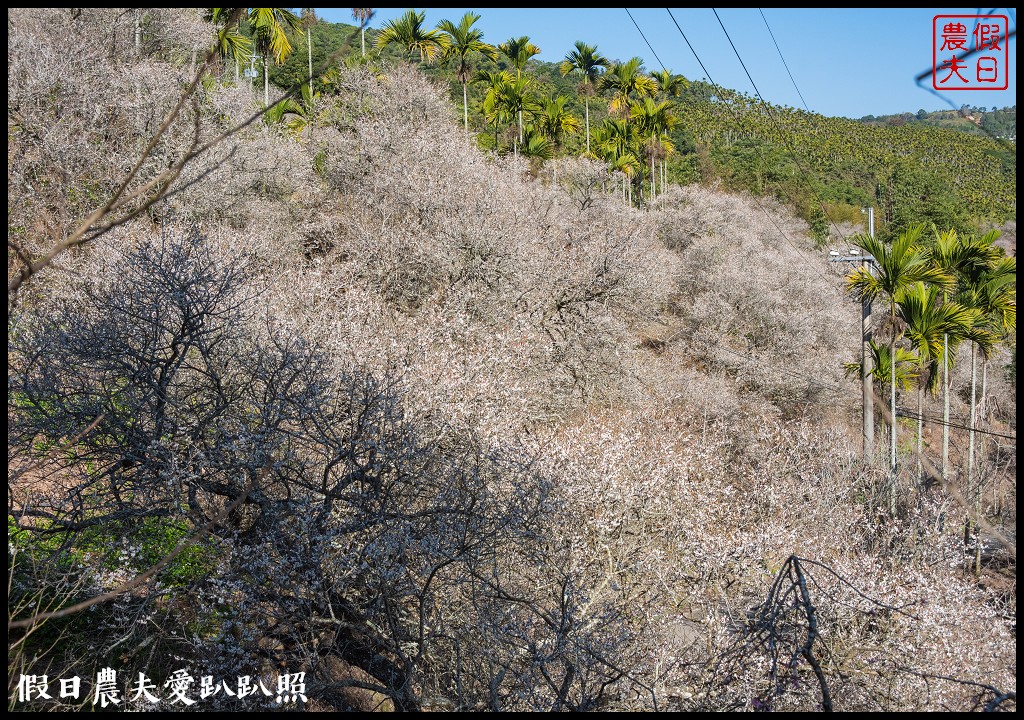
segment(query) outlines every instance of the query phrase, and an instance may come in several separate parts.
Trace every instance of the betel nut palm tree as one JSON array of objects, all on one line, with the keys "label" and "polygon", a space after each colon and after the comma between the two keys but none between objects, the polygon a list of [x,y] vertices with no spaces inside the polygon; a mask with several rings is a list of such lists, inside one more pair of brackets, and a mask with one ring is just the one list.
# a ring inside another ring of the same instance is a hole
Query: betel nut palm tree
[{"label": "betel nut palm tree", "polygon": [[301,28],[301,19],[289,10],[284,8],[251,8],[249,12],[249,22],[251,27],[255,50],[263,57],[264,83],[264,105],[269,106],[269,84],[268,65],[271,58],[280,65],[292,54],[293,48],[288,37],[289,32],[298,32]]},{"label": "betel nut palm tree", "polygon": [[[541,49],[532,43],[526,35],[517,38],[513,37],[498,46],[499,50],[505,55],[516,69],[516,78],[517,86],[514,94],[522,95],[527,92],[527,86],[523,81],[522,72],[530,58],[540,53]],[[524,139],[523,103],[519,103],[518,117],[519,135],[519,143],[523,145]]]},{"label": "betel nut palm tree", "polygon": [[[1004,336],[1015,329],[1016,308],[1015,297],[1015,287],[1016,261],[1014,257],[998,257],[989,266],[982,269],[976,274],[965,278],[965,290],[956,298],[962,303],[978,311],[981,317],[980,330],[976,337],[972,337],[971,358],[971,389],[967,486],[975,494],[975,515],[980,517],[982,484],[980,479],[974,482],[975,428],[977,421],[977,351],[981,349],[984,359],[982,402],[984,402],[984,378],[987,373],[988,358],[998,338]],[[979,575],[981,567],[981,544],[976,542],[974,573]],[[992,243],[999,233],[985,235],[981,240]]]},{"label": "betel nut palm tree", "polygon": [[918,363],[918,405],[917,472],[920,479],[922,469],[924,392],[926,388],[933,391],[938,387],[938,374],[936,370],[941,360],[950,356],[962,340],[977,336],[980,312],[954,302],[940,302],[941,288],[917,282],[899,292],[897,298],[897,316],[904,324],[907,337],[917,353]]},{"label": "betel nut palm tree", "polygon": [[[930,251],[932,263],[957,279],[961,286],[966,278],[974,277],[987,265],[995,260],[991,244],[983,239],[965,238],[952,229],[941,232],[933,226],[933,236]],[[949,476],[950,371],[950,358],[947,351],[949,338],[944,336],[941,386],[943,397],[943,418],[941,474],[945,481]],[[940,300],[946,302],[954,288],[948,288],[941,293]]]},{"label": "betel nut palm tree", "polygon": [[205,19],[217,26],[216,52],[224,60],[233,60],[235,68],[235,81],[239,81],[239,65],[249,61],[252,53],[252,40],[240,32],[238,25],[244,15],[244,8],[208,8],[205,13]]},{"label": "betel nut palm tree", "polygon": [[[936,267],[929,262],[927,250],[920,243],[925,225],[917,224],[909,227],[894,239],[890,245],[874,237],[863,234],[855,236],[854,242],[873,258],[873,262],[855,269],[846,278],[846,288],[855,299],[873,301],[884,299],[888,306],[890,361],[896,363],[896,344],[900,335],[897,323],[897,304],[900,294],[917,282],[931,283],[941,288],[950,287],[954,281],[948,273]],[[891,423],[890,469],[895,479],[897,440],[895,367],[891,369],[890,419]],[[895,499],[890,497],[890,510],[894,511]]]},{"label": "betel nut palm tree", "polygon": [[447,46],[442,55],[442,60],[454,60],[456,64],[456,77],[462,86],[464,107],[464,128],[468,133],[468,104],[467,87],[473,76],[473,70],[470,59],[472,53],[480,53],[495,61],[497,57],[497,50],[490,44],[483,42],[483,31],[472,27],[481,16],[477,13],[466,12],[457,26],[447,18],[438,24],[438,29],[448,37]]},{"label": "betel nut palm tree", "polygon": [[672,147],[671,141],[665,136],[678,122],[677,118],[671,111],[673,107],[672,103],[665,101],[657,102],[649,97],[645,97],[639,102],[633,103],[630,107],[630,118],[637,124],[639,136],[645,140],[645,149],[650,161],[650,200],[653,201],[655,196],[655,160],[665,155]]},{"label": "betel nut palm tree", "polygon": [[560,71],[563,77],[571,73],[575,75],[580,79],[579,92],[584,98],[585,102],[586,146],[588,155],[591,151],[590,142],[589,97],[594,94],[601,72],[609,66],[610,62],[607,58],[598,53],[596,46],[577,41],[575,45],[575,50],[568,53],[560,65]]},{"label": "betel nut palm tree", "polygon": [[[868,341],[872,369],[869,373],[878,387],[880,395],[891,382],[892,367],[895,367],[895,378],[897,386],[908,392],[918,377],[918,359],[916,353],[901,347],[896,347],[896,354],[895,363],[891,362],[889,345],[876,343],[873,339]],[[863,366],[861,362],[850,362],[844,364],[844,376],[862,378]]]},{"label": "betel nut palm tree", "polygon": [[365,30],[368,26],[370,21],[375,15],[375,10],[370,8],[353,8],[352,13],[353,17],[359,24],[361,40],[361,55],[364,59],[366,54],[365,47]]},{"label": "betel nut palm tree", "polygon": [[628,61],[613,65],[601,78],[599,90],[612,92],[612,98],[609,104],[609,109],[612,113],[624,116],[628,113],[631,101],[656,94],[657,88],[655,81],[648,75],[644,73],[642,68],[643,62],[640,57],[633,57]]},{"label": "betel nut palm tree", "polygon": [[423,25],[425,21],[425,12],[417,12],[413,10],[409,10],[399,18],[388,22],[381,29],[377,37],[375,45],[379,52],[391,44],[397,44],[411,55],[418,53],[421,63],[433,61],[436,57],[444,51],[447,45],[447,35],[436,29],[426,29]]}]

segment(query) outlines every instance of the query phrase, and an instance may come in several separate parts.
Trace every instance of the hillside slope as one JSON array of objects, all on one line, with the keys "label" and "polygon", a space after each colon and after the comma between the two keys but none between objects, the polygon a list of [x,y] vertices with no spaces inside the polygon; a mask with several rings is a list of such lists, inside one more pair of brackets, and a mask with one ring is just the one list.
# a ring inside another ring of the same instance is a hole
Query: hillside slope
[{"label": "hillside slope", "polygon": [[[44,9],[9,12],[9,421],[10,615],[35,629],[12,627],[8,675],[93,676],[106,666],[133,680],[142,671],[160,687],[178,669],[222,679],[302,673],[308,710],[815,709],[826,701],[842,710],[968,709],[993,695],[949,678],[1015,689],[1014,593],[965,573],[959,509],[945,493],[903,472],[895,482],[859,459],[859,384],[841,377],[858,346],[860,308],[846,298],[804,223],[775,201],[694,185],[672,188],[644,210],[622,202],[617,179],[599,162],[572,158],[532,167],[519,158],[484,154],[462,128],[446,93],[407,64],[345,69],[317,102],[312,133],[250,119],[262,100],[226,73],[209,73],[189,89],[213,31],[191,11],[153,10],[150,41],[135,48],[130,13]],[[56,609],[121,587],[202,528],[189,550],[93,611],[33,620],[40,598]],[[84,242],[29,275],[21,263],[76,235],[84,220]],[[252,709],[280,704],[260,697],[205,696],[198,708]],[[1013,415],[1013,390],[993,367],[988,378]],[[36,697],[16,708],[54,709],[77,703]],[[1014,518],[1012,485],[1003,487],[1003,518]],[[988,568],[1012,576],[1013,561],[1000,554]],[[183,109],[147,149],[181,96]]]}]

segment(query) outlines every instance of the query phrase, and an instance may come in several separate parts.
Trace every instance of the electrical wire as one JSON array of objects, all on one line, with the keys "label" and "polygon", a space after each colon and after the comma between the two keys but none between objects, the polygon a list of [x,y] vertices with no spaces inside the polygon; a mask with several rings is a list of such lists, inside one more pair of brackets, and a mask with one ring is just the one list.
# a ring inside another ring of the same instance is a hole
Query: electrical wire
[{"label": "electrical wire", "polygon": [[[771,109],[770,105],[765,101],[735,45],[716,10],[711,8],[744,71],[751,83],[757,96],[760,100],[766,111],[766,113],[779,132],[780,136],[785,139],[787,136]],[[808,186],[817,201],[823,212],[841,237],[848,243],[848,239],[840,229],[835,221],[829,213],[824,203],[817,194],[809,180],[808,181]],[[791,155],[804,177],[808,178],[809,174],[807,170],[801,164],[795,149],[790,141],[786,141],[789,147]],[[784,66],[785,62],[783,58]]]},{"label": "electrical wire", "polygon": [[668,72],[667,68],[655,51],[636,21],[633,17],[628,8],[625,8],[627,14],[633,22],[638,31],[657,61],[664,71]]},{"label": "electrical wire", "polygon": [[775,47],[791,81],[808,113],[811,112],[808,105],[801,92],[787,64],[775,37],[762,10],[759,7],[759,11]]},{"label": "electrical wire", "polygon": [[[940,419],[930,417],[926,415],[922,418],[926,422],[942,426],[969,431],[973,430],[976,433],[990,435],[1009,439],[1015,441],[1015,436],[1008,435],[978,428],[972,428],[969,426],[945,422]],[[915,412],[904,408],[897,407],[897,416],[915,420],[921,420],[922,416]]]},{"label": "electrical wire", "polygon": [[[805,254],[792,242],[773,217],[761,203],[757,197],[752,195],[752,198],[761,210],[769,219],[784,240],[794,249],[813,271],[831,284],[831,280],[807,258]],[[721,87],[714,81],[700,57],[670,10],[665,8],[708,80],[715,89],[719,97],[724,97],[724,93]],[[739,125],[740,119],[730,104],[726,102],[724,105]],[[644,41],[649,43],[644,35]],[[643,32],[638,28],[643,37]]]},{"label": "electrical wire", "polygon": [[[628,8],[624,8],[636,28],[647,46],[650,50],[664,71],[669,72],[667,68],[658,55],[643,31],[631,13]],[[770,220],[785,240],[799,253],[799,249],[795,247],[778,225],[770,214],[758,203],[759,207],[762,211]],[[805,322],[809,321],[811,317],[800,318]],[[699,57],[697,62],[700,62]],[[822,275],[827,280],[828,278]]]}]

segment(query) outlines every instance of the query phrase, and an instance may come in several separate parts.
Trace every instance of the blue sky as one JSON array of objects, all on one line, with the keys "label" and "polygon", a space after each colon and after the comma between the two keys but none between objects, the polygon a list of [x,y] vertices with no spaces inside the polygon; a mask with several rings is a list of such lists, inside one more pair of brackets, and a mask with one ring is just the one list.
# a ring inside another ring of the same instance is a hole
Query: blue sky
[{"label": "blue sky", "polygon": [[[858,117],[908,111],[950,109],[949,102],[986,107],[1016,105],[1016,38],[1009,40],[1009,90],[957,91],[937,95],[916,86],[914,78],[932,63],[932,18],[938,14],[978,15],[977,8],[857,9],[827,8],[797,9],[764,8],[763,14],[810,110],[830,116]],[[540,60],[560,62],[578,39],[595,45],[608,58],[623,60],[639,55],[648,69],[661,69],[654,52],[668,69],[692,79],[707,78],[665,8],[630,8],[631,14],[654,50],[653,54],[625,9],[501,8],[469,8],[482,16],[478,23],[486,41],[496,44],[514,36],[528,35],[541,49]],[[757,8],[719,8],[718,14],[760,91],[768,102],[796,107],[803,106]],[[672,12],[715,83],[752,94],[753,89],[711,8],[672,8]],[[431,28],[444,18],[458,22],[468,9],[426,9],[426,23]],[[316,9],[325,20],[355,24],[350,9]],[[409,8],[378,8],[370,26],[377,29]],[[996,14],[1008,15],[1010,28],[1015,28],[1015,9],[997,9]],[[930,78],[921,83],[930,89]]]}]

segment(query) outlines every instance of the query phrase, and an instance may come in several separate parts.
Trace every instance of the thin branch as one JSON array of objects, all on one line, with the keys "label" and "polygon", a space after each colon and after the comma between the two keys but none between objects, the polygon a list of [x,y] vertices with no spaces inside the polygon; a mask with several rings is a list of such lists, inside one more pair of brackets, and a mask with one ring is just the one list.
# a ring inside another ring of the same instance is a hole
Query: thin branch
[{"label": "thin branch", "polygon": [[[66,250],[92,241],[141,213],[166,196],[171,185],[179,176],[185,166],[215,146],[246,128],[273,108],[291,98],[299,97],[303,84],[311,82],[312,77],[295,84],[268,106],[254,113],[244,121],[220,134],[204,144],[199,144],[199,115],[197,109],[195,120],[197,126],[191,147],[177,162],[141,187],[126,194],[128,187],[158,144],[160,139],[178,117],[186,102],[192,97],[204,73],[216,57],[216,44],[206,55],[194,78],[151,139],[134,166],[104,205],[98,208],[80,223],[66,240],[57,243],[38,260],[25,263],[9,282],[8,295],[9,311],[19,290],[31,277],[50,265],[56,257]],[[121,218],[96,227],[103,219],[137,199],[145,196],[155,189],[155,193],[142,205]],[[340,47],[315,69],[314,76],[329,67],[345,48]],[[239,18],[243,9],[236,9],[229,20],[229,25]]]}]

